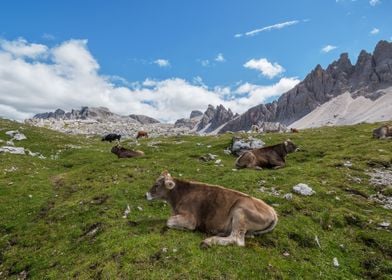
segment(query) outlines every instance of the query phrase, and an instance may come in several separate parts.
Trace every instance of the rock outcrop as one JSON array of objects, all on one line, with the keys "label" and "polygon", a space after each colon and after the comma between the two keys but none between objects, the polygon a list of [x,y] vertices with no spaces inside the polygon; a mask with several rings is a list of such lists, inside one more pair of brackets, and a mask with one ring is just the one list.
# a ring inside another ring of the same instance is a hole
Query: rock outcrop
[{"label": "rock outcrop", "polygon": [[157,120],[151,117],[150,117],[143,115],[138,115],[132,114],[128,116],[142,124],[148,124],[159,123],[161,122]]},{"label": "rock outcrop", "polygon": [[192,111],[189,119],[184,118],[180,119],[175,122],[175,127],[186,127],[198,132],[204,133],[208,133],[213,132],[231,120],[238,116],[238,114],[234,115],[230,109],[227,109],[222,105],[215,107],[212,105],[208,105],[208,107],[204,113],[202,113],[199,111]]},{"label": "rock outcrop", "polygon": [[202,112],[197,110],[193,110],[190,115],[190,119],[198,117],[203,115],[203,114]]},{"label": "rock outcrop", "polygon": [[282,95],[278,100],[271,103],[258,105],[250,109],[237,118],[227,123],[219,132],[249,130],[251,126],[260,122],[279,122],[285,125],[289,125],[305,116],[314,110],[319,106],[340,95],[346,92],[350,92],[353,98],[360,96],[375,100],[385,93],[385,91],[379,90],[392,86],[392,43],[385,41],[381,41],[376,45],[373,55],[362,50],[355,65],[352,65],[347,53],[341,54],[339,59],[330,64],[325,70],[318,64],[305,79],[292,89]]}]

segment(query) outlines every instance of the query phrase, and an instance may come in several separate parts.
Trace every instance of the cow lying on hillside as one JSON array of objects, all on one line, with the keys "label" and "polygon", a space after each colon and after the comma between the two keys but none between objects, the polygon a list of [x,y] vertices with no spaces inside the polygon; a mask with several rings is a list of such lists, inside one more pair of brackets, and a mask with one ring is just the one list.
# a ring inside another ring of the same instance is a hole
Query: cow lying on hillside
[{"label": "cow lying on hillside", "polygon": [[237,168],[252,168],[257,169],[268,168],[272,168],[277,169],[285,166],[285,158],[287,154],[298,150],[297,146],[289,140],[288,140],[283,143],[272,146],[265,147],[253,150],[246,152],[236,159],[235,164]]},{"label": "cow lying on hillside", "polygon": [[145,131],[138,131],[136,138],[137,139],[142,138],[140,137],[144,137],[148,138],[148,133]]},{"label": "cow lying on hillside", "polygon": [[164,171],[158,178],[155,183],[146,194],[147,200],[158,199],[162,199],[168,202],[172,208],[172,215],[167,221],[168,228],[195,230],[210,233],[215,235],[204,240],[201,244],[202,247],[207,247],[215,244],[224,245],[235,244],[239,246],[245,246],[245,235],[256,235],[272,231],[276,225],[278,220],[277,215],[274,209],[261,200],[237,191],[232,190],[219,186],[197,182],[181,180],[176,178],[171,177],[168,171]]},{"label": "cow lying on hillside", "polygon": [[144,155],[144,152],[142,151],[137,151],[131,150],[121,147],[117,145],[118,146],[114,146],[111,150],[111,152],[117,155],[119,159],[120,158],[126,158],[139,157]]},{"label": "cow lying on hillside", "polygon": [[392,125],[384,125],[378,128],[373,130],[373,138],[381,139],[385,138],[392,137]]},{"label": "cow lying on hillside", "polygon": [[299,133],[299,130],[296,128],[290,128],[291,133]]},{"label": "cow lying on hillside", "polygon": [[107,134],[107,135],[103,137],[101,141],[107,141],[111,142],[116,140],[120,141],[121,135],[113,133],[109,134]]}]

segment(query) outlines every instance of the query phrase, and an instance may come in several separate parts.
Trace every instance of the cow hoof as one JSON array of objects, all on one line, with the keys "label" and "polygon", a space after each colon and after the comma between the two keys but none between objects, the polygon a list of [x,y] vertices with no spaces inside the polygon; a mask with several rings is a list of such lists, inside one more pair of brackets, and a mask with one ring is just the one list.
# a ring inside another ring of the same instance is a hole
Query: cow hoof
[{"label": "cow hoof", "polygon": [[203,241],[200,243],[200,249],[208,249],[210,246],[207,242]]}]

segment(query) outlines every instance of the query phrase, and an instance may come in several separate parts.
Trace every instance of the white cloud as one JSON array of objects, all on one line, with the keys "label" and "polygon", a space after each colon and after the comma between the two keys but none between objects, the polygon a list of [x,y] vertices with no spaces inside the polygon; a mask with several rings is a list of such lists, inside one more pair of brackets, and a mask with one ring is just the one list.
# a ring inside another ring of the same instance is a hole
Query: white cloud
[{"label": "white cloud", "polygon": [[169,67],[170,65],[170,64],[169,60],[163,59],[158,59],[153,62],[153,63],[157,64],[160,67]]},{"label": "white cloud", "polygon": [[201,65],[204,67],[206,67],[210,66],[210,61],[207,59],[203,59],[205,60],[199,60]]},{"label": "white cloud", "polygon": [[238,87],[235,91],[240,94],[248,93],[245,97],[240,98],[236,100],[237,105],[231,106],[234,108],[243,106],[244,107],[250,107],[266,102],[267,99],[273,97],[277,97],[291,89],[301,81],[296,78],[287,78],[283,77],[276,84],[265,86],[258,85],[247,83],[245,83]]},{"label": "white cloud", "polygon": [[266,58],[262,58],[260,59],[252,59],[245,63],[243,66],[250,69],[254,69],[259,71],[265,76],[271,79],[280,74],[284,72],[285,70],[282,66],[277,63],[273,63],[269,62]]},{"label": "white cloud", "polygon": [[321,49],[322,52],[327,53],[337,48],[337,46],[329,45],[327,45]]},{"label": "white cloud", "polygon": [[226,61],[222,53],[220,53],[215,57],[215,61],[220,62],[225,62]]},{"label": "white cloud", "polygon": [[[130,83],[120,77],[111,77],[103,76],[98,73],[99,65],[87,48],[87,40],[70,40],[52,48],[45,47],[46,52],[41,53],[47,58],[43,60],[28,52],[28,57],[24,51],[22,56],[15,56],[15,49],[3,48],[4,44],[0,45],[0,116],[20,120],[32,116],[37,113],[50,111],[60,108],[67,110],[84,106],[104,106],[116,113],[124,115],[132,114],[144,114],[165,121],[173,122],[177,119],[187,116],[191,110],[205,110],[208,104],[218,105],[222,104],[235,112],[242,113],[250,107],[261,103],[269,97],[278,96],[290,89],[299,81],[294,78],[282,78],[275,84],[267,86],[244,84],[234,89],[227,87],[208,88],[199,76],[195,78],[194,83],[178,78],[162,80],[147,79],[141,82]],[[15,41],[7,41],[5,45],[14,45]],[[26,46],[32,45],[25,41]]]},{"label": "white cloud", "polygon": [[375,35],[379,33],[381,31],[377,28],[373,28],[370,32],[371,35]]},{"label": "white cloud", "polygon": [[[288,21],[280,23],[278,23],[273,25],[267,26],[257,29],[246,32],[243,34],[239,33],[234,35],[235,38],[238,38],[244,36],[254,36],[259,33],[261,32],[274,30],[277,29],[281,29],[285,27],[297,24],[301,21],[298,20],[291,20],[293,21]],[[308,21],[307,19],[306,21]]]},{"label": "white cloud", "polygon": [[9,41],[2,39],[0,39],[0,48],[15,56],[16,57],[25,57],[36,58],[46,52],[48,48],[44,45],[31,43],[31,44],[26,41],[26,40],[22,38],[18,38],[17,40],[13,41]]},{"label": "white cloud", "polygon": [[370,0],[369,3],[371,6],[375,6],[382,3],[381,2],[380,0]]},{"label": "white cloud", "polygon": [[55,40],[55,36],[51,34],[47,33],[44,33],[42,36],[43,39],[48,40],[50,41]]}]

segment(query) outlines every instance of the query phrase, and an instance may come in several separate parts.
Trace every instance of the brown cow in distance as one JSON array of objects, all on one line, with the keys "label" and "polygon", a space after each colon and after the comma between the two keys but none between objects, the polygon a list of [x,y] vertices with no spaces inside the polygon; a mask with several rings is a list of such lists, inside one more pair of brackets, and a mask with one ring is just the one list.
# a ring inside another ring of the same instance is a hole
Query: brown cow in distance
[{"label": "brown cow in distance", "polygon": [[291,133],[299,133],[299,130],[296,128],[290,128]]},{"label": "brown cow in distance", "polygon": [[283,143],[272,146],[265,147],[253,150],[246,152],[236,159],[235,164],[237,168],[252,168],[257,169],[268,168],[272,168],[276,169],[281,168],[285,166],[285,158],[287,154],[298,150],[297,146],[292,142],[292,141],[288,140]]},{"label": "brown cow in distance", "polygon": [[148,133],[145,131],[138,131],[136,138],[137,139],[142,138],[140,137],[144,137],[148,138]]},{"label": "brown cow in distance", "polygon": [[373,138],[380,139],[382,139],[392,137],[392,124],[388,125],[382,125],[382,126],[378,128],[373,130]]},{"label": "brown cow in distance", "polygon": [[239,246],[245,246],[245,235],[250,236],[256,235],[272,231],[276,225],[278,220],[277,215],[274,209],[261,200],[240,192],[214,185],[178,179],[171,176],[168,171],[164,171],[158,178],[155,183],[146,194],[147,200],[160,199],[167,201],[172,206],[172,215],[167,221],[167,227],[177,229],[197,230],[215,235],[204,240],[201,244],[202,247],[207,247],[215,244],[220,245],[224,245],[235,244]]},{"label": "brown cow in distance", "polygon": [[117,155],[119,159],[120,158],[126,158],[139,157],[144,155],[144,152],[142,151],[136,151],[124,148],[117,145],[117,146],[112,147],[111,152]]}]

